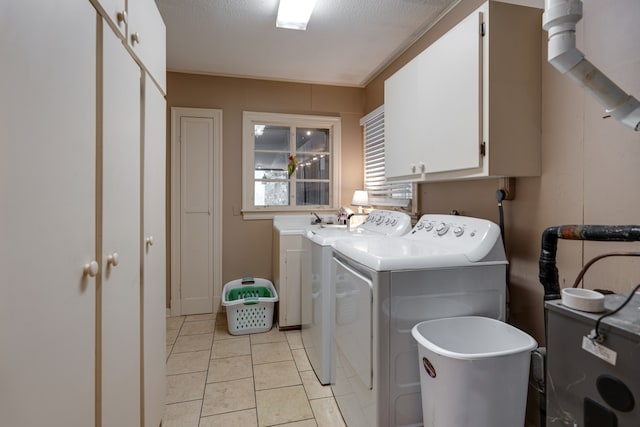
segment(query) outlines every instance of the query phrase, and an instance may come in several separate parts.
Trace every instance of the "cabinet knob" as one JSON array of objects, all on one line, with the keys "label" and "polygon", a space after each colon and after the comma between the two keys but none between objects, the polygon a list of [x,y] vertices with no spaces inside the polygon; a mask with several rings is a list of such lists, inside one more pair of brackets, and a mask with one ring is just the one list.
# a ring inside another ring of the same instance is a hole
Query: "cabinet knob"
[{"label": "cabinet knob", "polygon": [[134,32],[136,33],[131,34],[131,40],[132,44],[139,44],[140,42],[140,36],[138,32]]},{"label": "cabinet knob", "polygon": [[412,173],[415,173],[416,171],[416,166],[415,164],[411,164],[410,167]]},{"label": "cabinet knob", "polygon": [[119,256],[117,252],[113,252],[113,253],[108,255],[107,258],[107,265],[110,265],[114,267],[118,265],[119,260]]},{"label": "cabinet knob", "polygon": [[426,169],[426,166],[424,162],[419,162],[419,164],[418,165],[421,173],[424,173]]},{"label": "cabinet knob", "polygon": [[93,260],[87,264],[84,265],[83,270],[83,274],[91,277],[95,277],[98,273],[99,269],[99,265],[97,261]]},{"label": "cabinet knob", "polygon": [[145,239],[146,246],[153,246],[154,242],[154,240],[153,236],[150,236]]},{"label": "cabinet knob", "polygon": [[125,11],[120,11],[122,12],[118,12],[116,16],[117,18],[118,25],[120,25],[122,23],[126,24],[127,22],[127,12]]}]

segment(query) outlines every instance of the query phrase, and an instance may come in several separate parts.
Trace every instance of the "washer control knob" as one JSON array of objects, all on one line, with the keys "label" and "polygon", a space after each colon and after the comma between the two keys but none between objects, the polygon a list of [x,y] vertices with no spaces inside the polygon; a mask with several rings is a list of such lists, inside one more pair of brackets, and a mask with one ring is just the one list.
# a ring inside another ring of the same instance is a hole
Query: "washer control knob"
[{"label": "washer control knob", "polygon": [[427,231],[431,231],[434,227],[434,223],[432,222],[427,222],[425,226],[425,230]]},{"label": "washer control knob", "polygon": [[439,236],[442,236],[446,234],[449,229],[449,225],[443,222],[444,223],[440,223],[436,228],[436,231]]},{"label": "washer control knob", "polygon": [[381,224],[383,223],[384,219],[384,218],[385,217],[381,216],[377,218],[376,224],[380,225]]},{"label": "washer control knob", "polygon": [[394,219],[391,220],[391,225],[394,226],[397,224],[398,220],[394,218]]},{"label": "washer control knob", "polygon": [[416,225],[416,229],[419,230],[423,229],[424,228],[424,224],[421,222],[420,222]]},{"label": "washer control knob", "polygon": [[459,227],[454,228],[453,232],[456,237],[461,237],[464,233],[464,229],[462,227],[458,226]]}]

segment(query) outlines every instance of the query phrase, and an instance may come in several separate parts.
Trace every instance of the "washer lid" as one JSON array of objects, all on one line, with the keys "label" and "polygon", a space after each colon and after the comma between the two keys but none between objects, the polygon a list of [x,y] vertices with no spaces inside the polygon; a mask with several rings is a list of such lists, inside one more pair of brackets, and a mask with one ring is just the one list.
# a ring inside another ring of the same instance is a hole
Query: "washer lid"
[{"label": "washer lid", "polygon": [[367,217],[365,221],[361,224],[348,230],[346,226],[332,225],[325,225],[325,224],[307,229],[306,235],[308,239],[322,246],[330,246],[340,239],[349,238],[375,237],[388,236],[396,236],[403,235],[411,231],[411,219],[409,215],[400,212],[384,210],[373,210]]},{"label": "washer lid", "polygon": [[385,271],[466,266],[482,264],[507,264],[500,236],[499,228],[492,222],[475,218],[443,215],[424,215],[409,234],[403,236],[368,239],[345,239],[334,242],[334,250],[376,271]]}]

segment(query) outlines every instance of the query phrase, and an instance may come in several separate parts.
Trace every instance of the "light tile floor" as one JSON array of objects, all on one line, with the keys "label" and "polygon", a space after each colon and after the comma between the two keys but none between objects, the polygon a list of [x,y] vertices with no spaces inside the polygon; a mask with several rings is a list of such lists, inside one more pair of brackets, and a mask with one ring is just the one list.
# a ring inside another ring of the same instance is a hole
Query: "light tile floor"
[{"label": "light tile floor", "polygon": [[228,333],[226,315],[222,313],[216,318],[213,314],[167,318],[167,389],[166,406],[163,427],[255,427],[278,426],[301,427],[344,427],[345,425],[329,386],[322,386],[318,381],[310,365],[303,347],[299,331],[280,332],[275,325],[269,332],[240,336],[234,336]]}]

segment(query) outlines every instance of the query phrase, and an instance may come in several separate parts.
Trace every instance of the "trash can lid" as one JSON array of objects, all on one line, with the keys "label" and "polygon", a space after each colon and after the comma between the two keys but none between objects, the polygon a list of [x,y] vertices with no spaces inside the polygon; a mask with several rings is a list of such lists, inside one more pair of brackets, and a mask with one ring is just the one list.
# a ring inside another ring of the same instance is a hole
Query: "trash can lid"
[{"label": "trash can lid", "polygon": [[476,316],[465,316],[430,320],[419,323],[413,327],[411,333],[418,344],[437,354],[457,359],[466,359],[470,360],[497,357],[531,351],[537,347],[537,343],[532,337],[520,330],[506,323],[491,318]]}]

